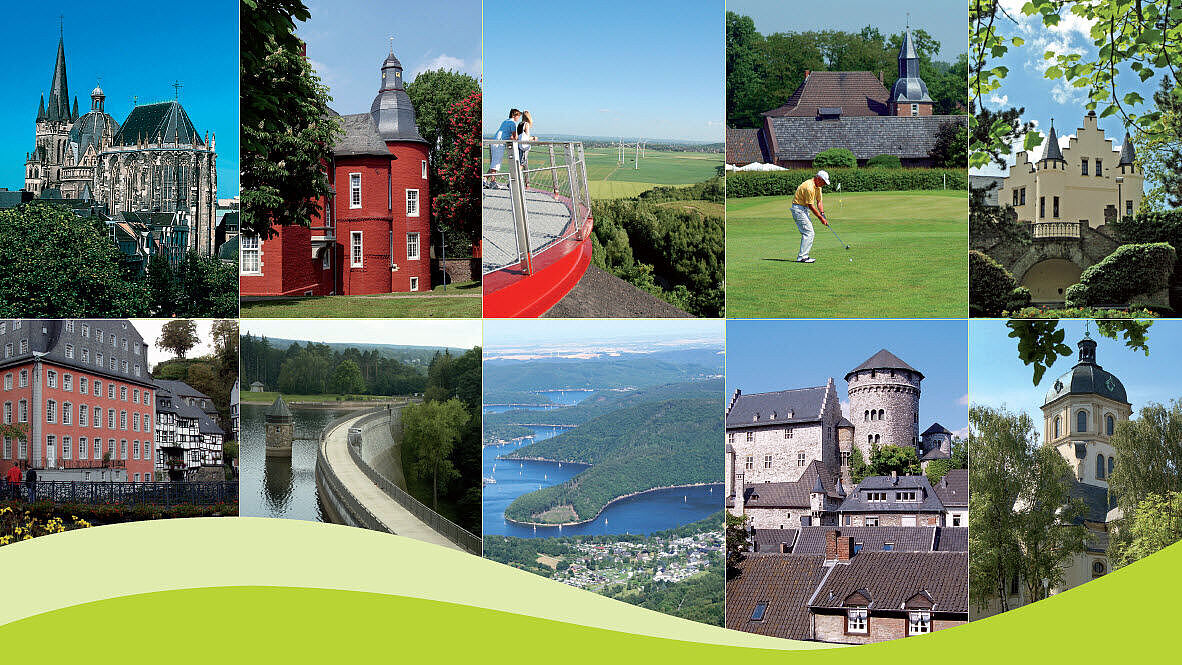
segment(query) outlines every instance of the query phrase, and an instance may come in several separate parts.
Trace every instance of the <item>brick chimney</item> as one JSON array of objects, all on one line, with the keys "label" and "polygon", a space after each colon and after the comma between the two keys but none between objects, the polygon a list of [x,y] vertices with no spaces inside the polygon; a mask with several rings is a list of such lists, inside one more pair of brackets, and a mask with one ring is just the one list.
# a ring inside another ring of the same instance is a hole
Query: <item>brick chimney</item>
[{"label": "brick chimney", "polygon": [[881,70],[878,73],[878,78],[880,82],[880,84],[884,84],[884,72],[885,71]]},{"label": "brick chimney", "polygon": [[837,559],[838,542],[839,536],[839,531],[835,530],[831,530],[826,533],[826,561],[832,561]]},{"label": "brick chimney", "polygon": [[807,80],[811,73],[811,70],[805,70],[805,79]]},{"label": "brick chimney", "polygon": [[852,552],[853,546],[852,537],[848,536],[838,536],[836,544],[836,559],[840,562],[849,562],[852,556]]}]

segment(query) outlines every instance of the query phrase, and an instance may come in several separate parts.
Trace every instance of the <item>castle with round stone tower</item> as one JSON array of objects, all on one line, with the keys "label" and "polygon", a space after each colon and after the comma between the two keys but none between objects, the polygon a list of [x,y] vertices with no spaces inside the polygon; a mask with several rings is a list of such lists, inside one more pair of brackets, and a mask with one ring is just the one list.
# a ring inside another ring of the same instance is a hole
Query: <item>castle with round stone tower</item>
[{"label": "castle with round stone tower", "polygon": [[854,423],[853,444],[862,452],[864,459],[868,459],[873,446],[895,445],[916,447],[920,455],[919,414],[922,374],[884,348],[846,375],[850,408],[850,418]]}]

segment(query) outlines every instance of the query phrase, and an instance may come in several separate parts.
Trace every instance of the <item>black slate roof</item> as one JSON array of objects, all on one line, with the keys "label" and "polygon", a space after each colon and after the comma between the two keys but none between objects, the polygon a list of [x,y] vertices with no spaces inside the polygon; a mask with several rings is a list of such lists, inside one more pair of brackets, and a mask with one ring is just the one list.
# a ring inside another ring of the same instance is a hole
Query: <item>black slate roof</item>
[{"label": "black slate roof", "polygon": [[781,553],[781,545],[786,545],[789,551],[793,551],[793,547],[797,540],[800,529],[755,529],[752,544],[755,552],[774,553]]},{"label": "black slate roof", "polygon": [[936,550],[941,551],[968,552],[968,527],[939,527],[936,534]]},{"label": "black slate roof", "polygon": [[846,375],[846,381],[852,375],[858,372],[866,370],[896,369],[912,371],[923,378],[923,374],[906,363],[886,349],[882,349],[876,353]]},{"label": "black slate roof", "polygon": [[963,507],[967,508],[969,500],[969,479],[967,469],[952,469],[947,472],[933,488],[945,508]]},{"label": "black slate roof", "polygon": [[929,461],[941,459],[950,459],[950,453],[945,452],[938,447],[935,447],[928,451],[921,457],[921,461]]},{"label": "black slate roof", "polygon": [[966,116],[935,115],[929,116],[858,116],[844,115],[837,119],[816,119],[812,117],[771,117],[770,121],[778,152],[774,157],[778,160],[812,160],[818,153],[831,148],[846,148],[852,151],[857,159],[864,160],[880,154],[888,154],[909,159],[922,159],[930,157],[940,126],[947,122],[966,123]]},{"label": "black slate roof", "polygon": [[1135,160],[1136,158],[1133,144],[1127,130],[1126,132],[1120,155],[1118,166],[1127,165],[1134,165]]},{"label": "black slate roof", "polygon": [[197,397],[207,399],[211,399],[209,396],[194,388],[184,381],[159,379],[156,383],[176,395],[184,397]]},{"label": "black slate roof", "polygon": [[205,145],[197,130],[178,101],[172,101],[136,106],[128,116],[123,125],[116,134],[112,143],[116,146],[134,146],[143,141],[183,146],[195,144],[202,147]]},{"label": "black slate roof", "polygon": [[[810,496],[819,481],[827,497],[840,501],[844,496],[840,489],[839,480],[823,465],[815,459],[806,468],[799,480],[792,482],[753,483],[745,487],[744,502],[746,507],[767,508],[808,508],[810,504]],[[734,506],[733,497],[728,497],[727,506]]]},{"label": "black slate roof", "polygon": [[[839,508],[840,512],[886,513],[891,512],[922,513],[943,512],[944,507],[927,478],[922,475],[902,475],[895,479],[890,476],[873,476],[865,478],[849,495]],[[896,501],[894,493],[899,490],[915,490],[919,492],[918,501],[910,502]],[[886,491],[887,501],[868,501],[863,497],[866,490]]]},{"label": "black slate roof", "polygon": [[871,610],[901,610],[906,602],[917,594],[926,593],[934,602],[932,612],[968,613],[968,552],[930,552],[864,551],[852,557],[848,565],[834,565],[831,573],[820,587],[810,608],[842,608],[846,598],[860,590],[869,597]]},{"label": "black slate roof", "polygon": [[1052,124],[1045,144],[1046,148],[1044,151],[1042,159],[1065,161],[1059,145],[1057,136],[1052,120]]},{"label": "black slate roof", "polygon": [[941,433],[950,435],[953,433],[938,422],[932,424],[929,428],[922,433],[924,435]]},{"label": "black slate roof", "polygon": [[1084,483],[1075,480],[1069,490],[1069,496],[1074,499],[1081,499],[1085,505],[1086,509],[1080,520],[1099,523],[1106,523],[1108,511],[1116,507],[1115,498],[1111,498],[1107,488]]},{"label": "black slate roof", "polygon": [[[74,327],[73,332],[67,331],[67,321],[55,319],[22,319],[20,328],[14,327],[14,320],[9,319],[6,331],[0,338],[0,346],[13,342],[14,353],[12,357],[0,359],[0,366],[27,362],[36,353],[52,363],[96,375],[114,378],[143,386],[155,388],[155,383],[150,375],[147,360],[147,346],[133,325],[128,320],[70,320]],[[21,339],[29,339],[27,353],[19,353]],[[90,361],[84,363],[81,359],[82,348],[90,350]],[[66,357],[66,345],[72,346],[74,358]],[[90,337],[82,337],[82,328],[84,324],[89,328]],[[104,361],[102,366],[97,365],[97,353],[103,353]],[[98,342],[96,333],[101,330],[104,335],[103,343]],[[133,369],[137,363],[141,367],[140,375],[136,376]],[[110,369],[109,360],[114,357],[116,369]],[[118,343],[112,347],[111,338],[118,337]],[[128,341],[128,351],[123,350],[123,340]],[[127,372],[122,369],[123,361],[127,362]],[[141,349],[139,354],[134,353],[137,346]]]},{"label": "black slate roof", "polygon": [[334,154],[338,156],[379,156],[395,158],[386,145],[370,113],[362,113],[340,116],[343,132],[333,147]]},{"label": "black slate roof", "polygon": [[736,397],[726,416],[726,428],[730,429],[782,424],[815,422],[821,419],[821,412],[828,386],[814,387],[746,395],[740,393]]}]

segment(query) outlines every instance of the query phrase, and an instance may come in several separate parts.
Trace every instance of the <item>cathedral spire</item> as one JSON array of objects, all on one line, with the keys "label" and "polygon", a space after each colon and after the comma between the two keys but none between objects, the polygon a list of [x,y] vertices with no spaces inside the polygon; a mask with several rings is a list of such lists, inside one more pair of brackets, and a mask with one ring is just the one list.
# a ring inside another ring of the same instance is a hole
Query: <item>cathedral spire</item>
[{"label": "cathedral spire", "polygon": [[59,38],[59,42],[47,110],[47,116],[50,121],[70,122],[71,118],[64,49],[64,33]]},{"label": "cathedral spire", "polygon": [[38,122],[44,121],[46,118],[45,104],[44,97],[44,93],[42,93],[40,97],[39,107],[37,117]]}]

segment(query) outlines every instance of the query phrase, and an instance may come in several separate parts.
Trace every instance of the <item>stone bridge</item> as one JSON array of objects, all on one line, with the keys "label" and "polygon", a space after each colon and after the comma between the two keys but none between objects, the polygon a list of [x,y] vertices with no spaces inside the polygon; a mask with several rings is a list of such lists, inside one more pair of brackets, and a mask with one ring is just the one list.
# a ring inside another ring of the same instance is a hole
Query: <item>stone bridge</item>
[{"label": "stone bridge", "polygon": [[1104,225],[1093,229],[1087,222],[1056,221],[1027,223],[1030,242],[973,239],[973,249],[981,250],[996,260],[1009,270],[1019,284],[1031,290],[1033,305],[1058,305],[1064,302],[1064,292],[1069,286],[1078,282],[1082,272],[1111,254],[1120,244]]}]

